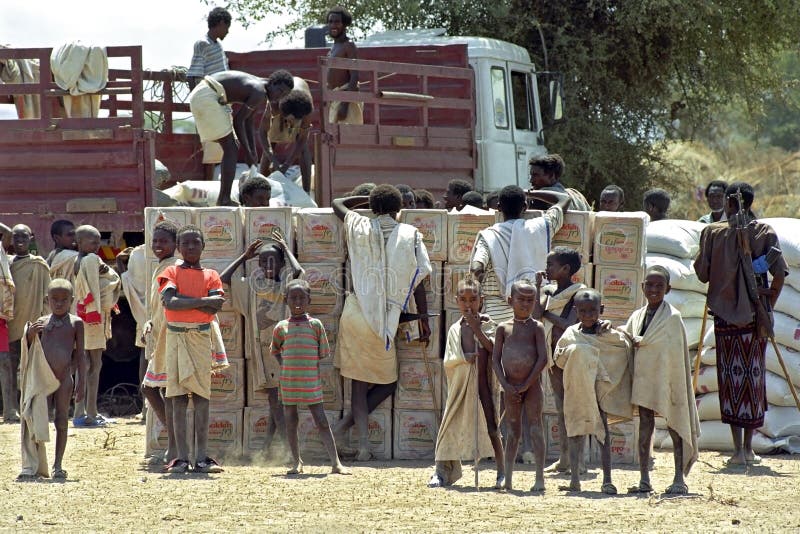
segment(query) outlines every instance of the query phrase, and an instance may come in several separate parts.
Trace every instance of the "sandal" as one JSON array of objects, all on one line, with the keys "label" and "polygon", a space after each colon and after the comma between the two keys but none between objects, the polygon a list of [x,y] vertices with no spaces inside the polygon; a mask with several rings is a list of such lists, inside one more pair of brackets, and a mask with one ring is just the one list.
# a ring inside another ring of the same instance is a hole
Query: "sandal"
[{"label": "sandal", "polygon": [[220,473],[224,471],[220,466],[217,461],[210,457],[206,457],[205,460],[200,461],[195,464],[193,471],[200,473]]},{"label": "sandal", "polygon": [[615,495],[618,493],[617,488],[613,485],[615,484],[608,482],[610,483],[604,483],[601,487],[601,491],[603,494],[610,495]]},{"label": "sandal", "polygon": [[67,478],[67,471],[59,468],[60,469],[53,469],[52,477],[50,477],[54,480],[66,480]]},{"label": "sandal", "polygon": [[650,483],[645,481],[640,481],[639,485],[629,487],[627,491],[628,494],[639,494],[643,493],[648,494],[653,492],[653,489]]},{"label": "sandal", "polygon": [[15,478],[16,482],[34,482],[40,479],[41,477],[40,476],[36,474],[21,473]]},{"label": "sandal", "polygon": [[688,486],[684,483],[676,483],[671,485],[665,490],[665,494],[672,495],[684,495],[688,494]]},{"label": "sandal", "polygon": [[165,468],[166,471],[172,474],[183,474],[188,472],[190,465],[188,461],[179,459],[173,459]]}]

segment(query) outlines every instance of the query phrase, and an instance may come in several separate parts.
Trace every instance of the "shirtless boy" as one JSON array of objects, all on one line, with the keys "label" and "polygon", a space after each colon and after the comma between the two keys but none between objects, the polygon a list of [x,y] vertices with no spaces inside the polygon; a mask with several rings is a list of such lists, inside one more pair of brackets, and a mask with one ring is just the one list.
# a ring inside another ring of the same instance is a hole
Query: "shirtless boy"
[{"label": "shirtless boy", "polygon": [[[201,141],[206,142],[214,141],[222,146],[223,152],[220,191],[217,205],[231,205],[230,194],[238,158],[239,142],[243,147],[247,166],[256,165],[259,160],[256,151],[256,127],[254,119],[254,112],[268,101],[277,101],[290,92],[293,87],[293,80],[291,74],[284,70],[277,70],[267,80],[244,72],[229,70],[206,76],[192,91],[189,97],[189,103]],[[229,103],[241,103],[232,119]]]},{"label": "shirtless boy", "polygon": [[[54,394],[56,438],[55,455],[52,471],[52,479],[67,479],[67,472],[61,467],[66,446],[68,431],[68,415],[71,399],[74,391],[76,403],[82,401],[85,390],[84,378],[87,373],[88,364],[84,350],[83,321],[78,317],[69,313],[74,298],[72,285],[66,279],[55,279],[49,283],[47,299],[51,314],[39,318],[28,326],[26,337],[28,345],[32,344],[36,336],[40,336],[43,352],[51,370],[61,384]],[[27,473],[23,470],[17,480],[26,480],[36,476],[32,473]],[[78,387],[74,387],[72,369],[77,369]]]},{"label": "shirtless boy", "polygon": [[[347,29],[352,23],[352,15],[343,7],[337,6],[329,10],[326,18],[329,34],[334,41],[328,57],[334,57],[352,59],[357,59],[357,50],[355,45],[346,34]],[[343,124],[363,124],[363,113],[360,103],[332,102],[329,112],[329,122]],[[328,89],[336,91],[344,90],[349,91],[358,91],[358,79],[359,75],[357,70],[329,69],[328,74],[327,85]]]},{"label": "shirtless boy", "polygon": [[513,283],[510,290],[509,303],[514,313],[513,319],[500,324],[497,329],[493,353],[493,364],[495,373],[505,393],[505,407],[509,433],[507,437],[505,455],[506,490],[511,490],[514,464],[522,429],[522,412],[524,407],[530,427],[525,432],[530,432],[536,461],[536,481],[530,491],[539,492],[545,489],[543,471],[545,456],[545,447],[542,420],[542,406],[543,398],[540,376],[547,362],[547,351],[544,328],[541,323],[531,317],[537,295],[534,287],[528,280],[520,280]]},{"label": "shirtless boy", "polygon": [[[572,277],[581,267],[581,256],[576,250],[565,247],[555,247],[548,255],[546,261],[546,270],[536,274],[536,289],[539,297],[535,303],[533,317],[544,324],[549,351],[552,355],[558,341],[566,329],[577,322],[577,316],[574,306],[574,296],[577,291],[585,287],[582,283],[572,283]],[[549,365],[550,381],[553,391],[558,416],[559,436],[566,436],[563,407],[564,395],[563,370],[554,365]],[[548,469],[560,472],[568,472],[570,468],[568,459],[567,440],[561,440],[559,461]],[[580,468],[581,472],[586,472],[586,468],[582,461]],[[550,282],[541,289],[541,285],[546,278]]]}]

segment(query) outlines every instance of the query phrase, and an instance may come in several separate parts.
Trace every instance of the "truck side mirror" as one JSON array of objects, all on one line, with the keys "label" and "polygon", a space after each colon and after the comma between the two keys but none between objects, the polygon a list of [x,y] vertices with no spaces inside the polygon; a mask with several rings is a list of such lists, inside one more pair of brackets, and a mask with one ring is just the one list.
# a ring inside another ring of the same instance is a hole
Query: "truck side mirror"
[{"label": "truck side mirror", "polygon": [[563,104],[563,100],[564,96],[563,91],[563,77],[559,72],[551,76],[548,86],[549,92],[549,101],[550,111],[549,116],[551,125],[564,121]]}]

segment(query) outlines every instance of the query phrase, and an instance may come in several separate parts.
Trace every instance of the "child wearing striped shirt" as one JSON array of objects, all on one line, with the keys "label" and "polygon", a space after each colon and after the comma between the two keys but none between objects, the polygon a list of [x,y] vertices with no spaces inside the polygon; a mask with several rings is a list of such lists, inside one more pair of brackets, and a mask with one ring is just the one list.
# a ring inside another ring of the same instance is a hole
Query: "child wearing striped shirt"
[{"label": "child wearing striped shirt", "polygon": [[319,360],[330,357],[330,349],[325,330],[321,321],[308,315],[306,311],[311,299],[309,283],[303,280],[293,280],[286,285],[285,301],[291,315],[289,319],[278,322],[273,331],[271,353],[281,364],[280,391],[284,407],[287,435],[294,463],[287,475],[303,473],[303,463],[299,453],[298,434],[298,406],[306,406],[312,415],[321,440],[329,455],[332,467],[331,472],[335,474],[350,474],[349,469],[342,465],[338,456],[335,441],[324,411],[323,404],[322,382],[319,367]]}]

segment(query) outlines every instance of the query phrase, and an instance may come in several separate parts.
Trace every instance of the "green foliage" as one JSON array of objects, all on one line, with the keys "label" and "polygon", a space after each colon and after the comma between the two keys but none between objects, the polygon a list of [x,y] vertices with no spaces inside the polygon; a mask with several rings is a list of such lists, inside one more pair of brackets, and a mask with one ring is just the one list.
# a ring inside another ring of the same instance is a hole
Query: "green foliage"
[{"label": "green foliage", "polygon": [[[567,120],[546,133],[548,149],[563,154],[567,163],[566,183],[583,190],[589,199],[596,199],[604,186],[613,182],[625,188],[629,207],[638,206],[643,190],[658,184],[676,194],[686,191],[690,180],[685,170],[668,163],[667,142],[713,133],[715,117],[734,101],[740,103],[745,121],[766,112],[774,123],[770,134],[777,143],[796,142],[797,122],[782,121],[783,83],[778,58],[781,51],[795,45],[796,28],[800,25],[800,4],[799,0],[566,0],[559,1],[497,0],[493,2],[470,0],[354,0],[346,4],[354,16],[353,35],[364,35],[380,28],[445,27],[450,35],[484,35],[526,46],[538,67],[559,71],[565,74],[565,105]],[[259,20],[273,12],[290,12],[296,16],[292,23],[275,31],[286,34],[322,22],[331,3],[320,0],[232,0],[227,6],[242,18]],[[546,42],[547,66],[539,32]]]}]

